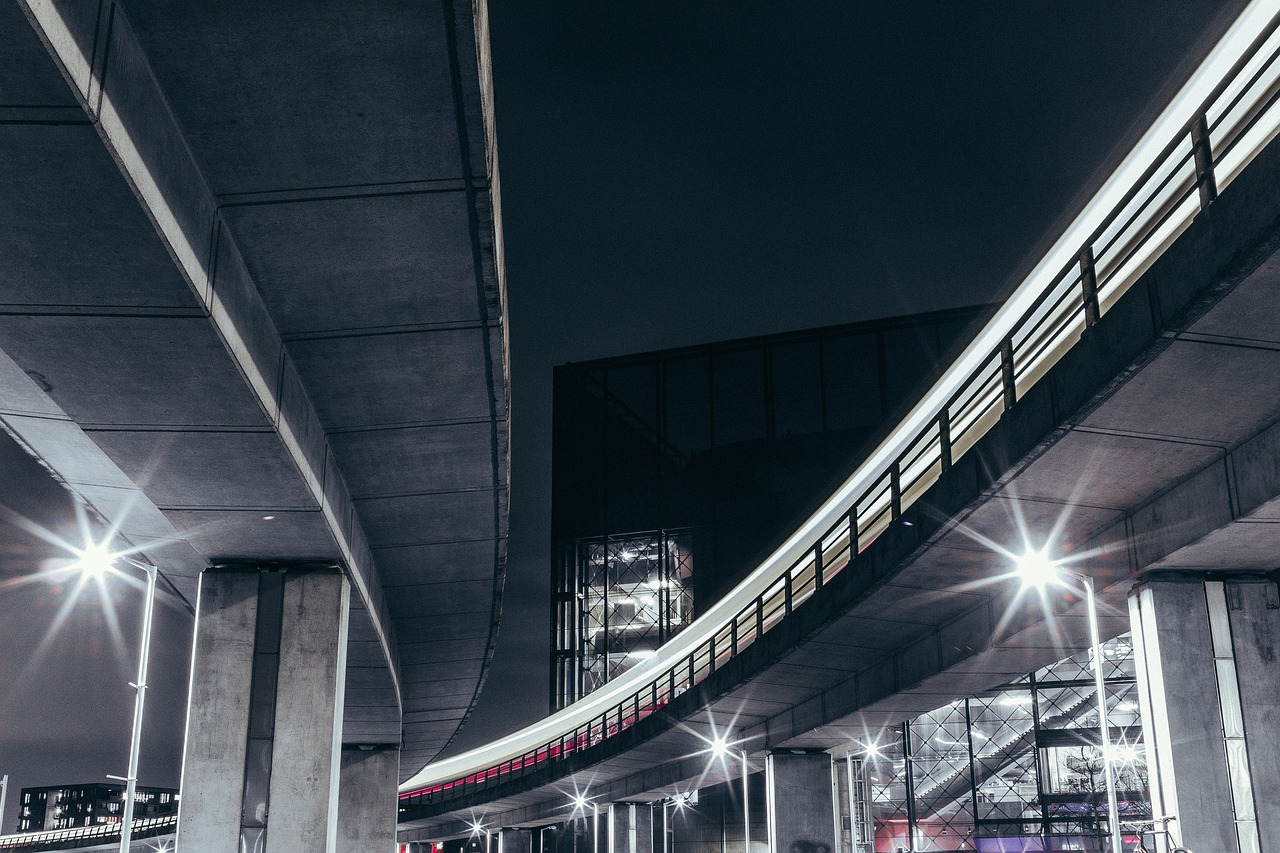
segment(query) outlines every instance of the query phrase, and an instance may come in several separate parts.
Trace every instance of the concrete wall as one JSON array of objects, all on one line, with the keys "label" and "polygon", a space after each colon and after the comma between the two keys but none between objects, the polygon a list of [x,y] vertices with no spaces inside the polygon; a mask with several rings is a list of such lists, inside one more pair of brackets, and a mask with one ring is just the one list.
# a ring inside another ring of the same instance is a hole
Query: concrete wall
[{"label": "concrete wall", "polygon": [[[399,749],[385,748],[374,749],[344,748],[341,752],[336,853],[390,853],[395,847],[395,835],[398,810],[397,786],[399,769]],[[511,853],[531,853],[524,850]]]},{"label": "concrete wall", "polygon": [[654,853],[654,835],[653,808],[649,803],[622,803],[610,803],[608,810],[608,834],[606,840],[606,853]]},{"label": "concrete wall", "polygon": [[499,831],[497,853],[533,853],[534,831],[529,829],[511,828],[505,828]]},{"label": "concrete wall", "polygon": [[838,848],[833,767],[831,756],[825,752],[801,754],[775,752],[769,754],[766,769],[766,783],[768,787],[769,853],[834,853]]},{"label": "concrete wall", "polygon": [[1204,581],[1204,575],[1188,575],[1147,582],[1136,588],[1130,600],[1136,649],[1139,653],[1139,682],[1154,813],[1176,816],[1175,831],[1189,848],[1227,853],[1273,853],[1280,848],[1280,807],[1274,793],[1280,789],[1280,674],[1275,666],[1280,648],[1280,592],[1271,580]]}]

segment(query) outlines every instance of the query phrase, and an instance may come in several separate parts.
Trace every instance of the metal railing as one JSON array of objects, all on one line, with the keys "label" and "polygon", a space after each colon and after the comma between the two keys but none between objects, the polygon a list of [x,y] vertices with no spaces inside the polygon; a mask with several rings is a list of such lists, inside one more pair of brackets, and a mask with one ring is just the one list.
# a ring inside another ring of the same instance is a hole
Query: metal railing
[{"label": "metal railing", "polygon": [[1280,111],[1273,109],[1280,94],[1280,0],[1252,3],[1100,191],[973,342],[903,422],[823,508],[747,579],[651,658],[610,686],[507,738],[458,757],[430,765],[401,788],[402,808],[450,800],[532,772],[622,733],[701,682],[781,622],[845,568],[970,448],[1056,363],[1276,134]]},{"label": "metal railing", "polygon": [[[63,829],[38,831],[4,836],[0,836],[0,850],[35,851],[104,844],[119,838],[122,824],[118,822]],[[132,822],[133,838],[140,839],[176,831],[177,814],[157,817],[136,819]]]}]

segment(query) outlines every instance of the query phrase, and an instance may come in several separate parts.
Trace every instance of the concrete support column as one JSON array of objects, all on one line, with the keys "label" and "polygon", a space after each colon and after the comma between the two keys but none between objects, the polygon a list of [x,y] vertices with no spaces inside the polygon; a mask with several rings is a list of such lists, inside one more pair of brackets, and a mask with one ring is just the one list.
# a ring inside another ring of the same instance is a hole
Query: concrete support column
[{"label": "concrete support column", "polygon": [[238,567],[210,569],[201,576],[176,848],[186,853],[237,853],[242,850],[282,853],[336,853],[341,731],[349,601],[348,581],[334,569],[281,572]]},{"label": "concrete support column", "polygon": [[344,747],[341,752],[338,812],[338,835],[336,853],[387,853],[395,849],[398,812],[399,748],[381,746],[376,748]]},{"label": "concrete support column", "polygon": [[497,853],[532,853],[533,847],[533,830],[518,828],[504,828],[499,831]]},{"label": "concrete support column", "polygon": [[608,807],[607,853],[654,853],[653,836],[653,810],[649,803],[612,803]]},{"label": "concrete support column", "polygon": [[767,756],[766,772],[769,848],[771,853],[836,853],[838,847],[833,766],[831,756],[825,753],[796,754],[775,751]]},{"label": "concrete support column", "polygon": [[1267,580],[1209,581],[1146,581],[1132,592],[1130,602],[1153,810],[1158,815],[1176,815],[1175,830],[1187,848],[1228,853],[1278,853],[1280,849],[1280,803],[1272,794],[1280,788],[1280,595],[1275,583]]}]

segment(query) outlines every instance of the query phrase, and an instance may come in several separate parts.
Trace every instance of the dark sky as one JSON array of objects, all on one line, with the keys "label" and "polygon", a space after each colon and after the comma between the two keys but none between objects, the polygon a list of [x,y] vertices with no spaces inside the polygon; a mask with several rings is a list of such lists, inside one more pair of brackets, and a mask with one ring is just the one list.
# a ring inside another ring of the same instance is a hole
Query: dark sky
[{"label": "dark sky", "polygon": [[[464,748],[534,720],[546,711],[547,679],[551,369],[564,362],[978,303],[1001,294],[1070,217],[1243,6],[1241,0],[1113,0],[895,3],[624,0],[490,0],[511,344],[512,501],[509,577],[497,656],[481,705],[454,746]],[[116,652],[96,604],[86,598],[74,609],[71,628],[35,662],[28,655],[62,599],[48,587],[0,585],[0,690],[0,773],[10,773],[13,791],[2,828],[12,829],[17,788],[124,773],[136,634],[136,590],[116,593],[124,645]],[[162,608],[156,678],[147,705],[150,720],[143,783],[177,784],[190,622],[180,611]],[[0,469],[0,500],[19,502],[33,487]],[[6,562],[6,578],[33,569],[31,554]]]}]

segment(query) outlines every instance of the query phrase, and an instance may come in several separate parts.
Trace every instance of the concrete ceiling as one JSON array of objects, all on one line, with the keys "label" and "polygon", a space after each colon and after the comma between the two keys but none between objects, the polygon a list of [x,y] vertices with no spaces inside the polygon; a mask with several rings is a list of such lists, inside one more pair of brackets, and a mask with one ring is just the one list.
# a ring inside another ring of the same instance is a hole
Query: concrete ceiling
[{"label": "concrete ceiling", "polygon": [[505,315],[483,4],[457,3],[294,4],[19,0],[0,9],[0,364],[0,417],[5,427],[91,507],[158,563],[173,590],[192,602],[200,569],[219,560],[319,560],[343,563],[355,586],[344,741],[403,744],[402,771],[410,775],[440,752],[470,712],[491,658],[505,564],[507,471]]}]

